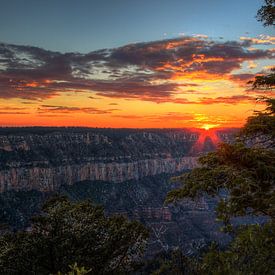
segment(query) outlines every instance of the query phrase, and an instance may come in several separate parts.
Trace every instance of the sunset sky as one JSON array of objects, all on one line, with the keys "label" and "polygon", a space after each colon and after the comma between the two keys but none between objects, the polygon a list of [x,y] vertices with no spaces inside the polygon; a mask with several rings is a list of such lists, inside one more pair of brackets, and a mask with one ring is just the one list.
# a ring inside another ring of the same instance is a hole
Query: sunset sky
[{"label": "sunset sky", "polygon": [[[185,128],[240,127],[253,110],[263,108],[263,104],[254,100],[263,95],[263,91],[252,90],[246,83],[256,75],[265,73],[274,65],[275,39],[273,26],[264,28],[254,17],[264,1],[258,0],[171,0],[167,1],[157,0],[88,0],[77,1],[65,0],[17,0],[2,0],[0,12],[0,126],[67,126],[157,128]],[[275,96],[270,91],[268,96]]]}]

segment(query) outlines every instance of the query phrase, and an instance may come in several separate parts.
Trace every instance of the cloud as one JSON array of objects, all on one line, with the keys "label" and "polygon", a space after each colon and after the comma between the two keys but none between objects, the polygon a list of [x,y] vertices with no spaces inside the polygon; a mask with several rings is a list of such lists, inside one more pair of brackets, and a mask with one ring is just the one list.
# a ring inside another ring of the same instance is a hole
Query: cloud
[{"label": "cloud", "polygon": [[248,67],[249,69],[253,69],[257,67],[257,64],[253,61],[248,61]]},{"label": "cloud", "polygon": [[0,111],[0,115],[21,115],[30,114],[27,112],[14,112],[4,111]]},{"label": "cloud", "polygon": [[255,78],[256,74],[246,73],[243,73],[239,74],[233,74],[229,76],[229,79],[237,83],[241,86],[246,86],[247,82],[253,80]]},{"label": "cloud", "polygon": [[202,34],[195,34],[194,37],[206,39],[208,38],[208,35]]},{"label": "cloud", "polygon": [[167,102],[170,102],[180,104],[197,104],[201,105],[218,104],[226,104],[233,105],[241,103],[248,103],[252,101],[255,101],[256,99],[255,97],[247,95],[234,95],[232,96],[223,96],[214,98],[206,97],[199,98],[199,99],[195,101],[191,101],[187,99],[182,98],[172,99],[169,101]]},{"label": "cloud", "polygon": [[249,42],[252,45],[274,45],[275,43],[275,36],[264,35],[262,34],[257,37],[253,38],[254,37],[240,37],[240,40],[243,41]]},{"label": "cloud", "polygon": [[28,109],[20,107],[19,107],[3,106],[5,107],[0,107],[0,115],[22,115],[29,114],[29,113],[25,111]]},{"label": "cloud", "polygon": [[256,98],[251,96],[245,95],[236,95],[227,97],[207,98],[203,98],[198,101],[198,104],[230,104],[234,105],[240,103],[248,103],[256,100]]},{"label": "cloud", "polygon": [[217,42],[198,35],[190,37],[184,36],[179,38],[143,43],[136,43],[113,49],[105,49],[84,54],[78,53],[62,53],[49,51],[35,47],[6,44],[0,44],[0,98],[17,98],[40,101],[57,96],[65,92],[91,92],[90,99],[95,99],[99,96],[113,98],[135,99],[159,103],[166,102],[173,102],[184,103],[184,99],[176,99],[177,95],[184,92],[183,88],[197,87],[196,79],[202,80],[225,79],[236,81],[237,77],[231,75],[233,70],[241,68],[241,64],[245,61],[252,63],[256,59],[272,58],[274,52],[267,49],[248,49],[254,42],[250,39],[244,39],[240,42],[235,41]]},{"label": "cloud", "polygon": [[110,109],[104,110],[92,107],[75,107],[63,106],[45,105],[41,105],[37,110],[37,112],[40,114],[51,113],[60,113],[64,114],[77,113],[96,114],[96,115],[103,114],[109,114],[118,109]]},{"label": "cloud", "polygon": [[16,107],[6,106],[4,107],[0,107],[0,111],[15,111],[22,110],[26,110],[26,108],[22,107]]}]

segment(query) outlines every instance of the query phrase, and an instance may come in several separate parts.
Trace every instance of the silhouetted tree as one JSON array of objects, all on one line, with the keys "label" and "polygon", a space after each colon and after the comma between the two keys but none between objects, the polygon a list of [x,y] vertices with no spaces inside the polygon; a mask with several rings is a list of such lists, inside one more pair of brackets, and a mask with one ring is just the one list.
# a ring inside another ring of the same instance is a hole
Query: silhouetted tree
[{"label": "silhouetted tree", "polygon": [[42,214],[34,218],[31,229],[32,230],[5,235],[0,238],[0,266],[1,274],[55,274],[58,272],[66,273],[72,268],[68,267],[76,263],[81,267],[86,267],[82,271],[89,270],[89,274],[118,274],[128,272],[134,268],[136,264],[141,258],[148,233],[147,229],[139,223],[134,221],[132,222],[121,216],[117,216],[105,217],[103,207],[96,206],[89,202],[81,202],[75,203],[71,202],[65,198],[57,198],[49,201],[44,205]]},{"label": "silhouetted tree", "polygon": [[265,0],[265,5],[262,6],[258,11],[257,15],[257,19],[262,22],[264,26],[274,25],[275,17],[275,0]]},{"label": "silhouetted tree", "polygon": [[[222,221],[225,225],[224,230],[234,232],[235,237],[227,250],[221,252],[218,247],[212,247],[204,256],[198,267],[199,274],[275,274],[275,259],[274,255],[275,245],[275,145],[274,139],[275,129],[275,99],[264,99],[268,105],[264,111],[256,112],[248,120],[241,132],[238,140],[232,144],[221,144],[217,150],[199,158],[200,167],[196,168],[189,173],[184,174],[176,179],[182,182],[182,187],[167,194],[167,202],[172,202],[185,198],[195,198],[206,194],[220,197],[216,210],[218,220]],[[232,225],[232,218],[239,216],[247,216],[250,215],[266,215],[269,220],[264,226],[256,225],[243,226],[236,229]],[[256,78],[253,84],[254,88],[267,88],[271,89],[275,87],[274,69],[271,74],[260,78]],[[227,190],[227,196],[220,196],[223,190]]]}]

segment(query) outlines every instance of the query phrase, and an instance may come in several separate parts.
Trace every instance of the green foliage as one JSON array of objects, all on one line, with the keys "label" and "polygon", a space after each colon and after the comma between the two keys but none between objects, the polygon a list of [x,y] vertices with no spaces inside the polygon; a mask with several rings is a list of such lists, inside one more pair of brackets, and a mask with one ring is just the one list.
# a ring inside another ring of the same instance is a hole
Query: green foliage
[{"label": "green foliage", "polygon": [[164,275],[177,275],[194,274],[198,274],[199,268],[200,270],[200,265],[197,261],[192,258],[186,256],[179,250],[175,250],[169,252],[157,254],[153,259],[146,261],[141,274]]},{"label": "green foliage", "polygon": [[275,224],[271,222],[263,226],[255,225],[250,225],[250,226],[241,228],[237,234],[236,237],[227,250],[221,252],[216,246],[212,246],[203,258],[198,267],[199,274],[219,274],[223,275],[230,274],[238,274],[242,275],[253,274],[274,274],[275,268],[275,253],[274,255],[275,247]]},{"label": "green foliage", "polygon": [[29,224],[29,220],[31,216],[36,215],[41,207],[42,202],[47,198],[48,194],[43,193],[35,190],[25,191],[17,191],[11,190],[1,193],[0,194],[0,219],[1,223],[4,223],[8,225],[13,229],[19,229],[26,228]]},{"label": "green foliage", "polygon": [[[72,264],[74,265],[69,265],[70,271],[66,274],[69,275],[85,275],[90,273],[91,271],[92,273],[92,269],[87,270],[85,267],[78,267],[77,263]],[[62,273],[60,272],[58,272],[57,275],[62,275]]]},{"label": "green foliage", "polygon": [[240,142],[235,144],[222,144],[218,150],[200,158],[199,161],[202,167],[196,168],[189,173],[185,174],[175,179],[183,182],[182,188],[168,192],[167,202],[170,202],[187,197],[195,198],[206,193],[213,196],[219,195],[221,190],[226,189],[229,193],[227,197],[221,199],[218,204],[217,209],[217,218],[229,224],[231,216],[242,216],[249,213],[258,214],[264,214],[274,217],[275,213],[274,203],[275,203],[274,181],[275,177],[275,158],[273,150],[265,150],[256,147],[247,148]]},{"label": "green foliage", "polygon": [[[240,134],[241,139],[255,138],[253,139],[258,138],[257,142],[266,144],[269,142],[273,147],[274,145],[275,131],[275,99],[264,99],[267,105],[267,107],[264,111],[260,112],[256,112],[253,116],[249,117],[246,124],[242,130]],[[261,140],[258,139],[261,138]]]},{"label": "green foliage", "polygon": [[103,207],[93,205],[89,202],[72,203],[65,198],[58,198],[48,201],[43,208],[43,215],[33,218],[32,229],[28,232],[21,232],[5,235],[0,238],[0,269],[3,274],[56,274],[57,272],[68,273],[70,264],[75,263],[88,269],[90,274],[118,274],[132,270],[140,259],[142,255],[148,233],[144,226],[137,222],[131,222],[121,216],[117,216],[105,217]]},{"label": "green foliage", "polygon": [[225,275],[274,274],[275,266],[275,231],[275,224],[270,222],[262,226],[256,225],[244,226],[239,228],[235,238],[226,250],[220,250],[216,244],[212,244],[209,249],[198,258],[193,258],[185,256],[179,251],[175,251],[168,254],[155,257],[151,262],[147,262],[145,272],[144,274],[161,275],[217,275]]},{"label": "green foliage", "polygon": [[[205,193],[214,196],[220,195],[221,190],[227,190],[228,196],[221,199],[217,207],[217,218],[222,221],[228,226],[231,218],[237,216],[243,216],[249,214],[263,214],[274,218],[275,214],[275,194],[274,190],[275,170],[275,153],[274,149],[275,127],[275,99],[265,99],[267,107],[264,111],[255,113],[252,117],[249,117],[245,126],[242,130],[239,137],[239,142],[232,144],[221,144],[217,151],[208,154],[198,159],[201,166],[188,173],[175,179],[180,180],[183,184],[182,188],[169,192],[166,201],[170,202],[187,197],[195,198]],[[275,74],[273,68],[270,75],[256,77],[253,83],[253,88],[271,88],[275,87]]]},{"label": "green foliage", "polygon": [[[275,130],[275,98],[264,99],[268,106],[263,112],[255,112],[253,116],[248,119],[235,144],[221,144],[217,151],[199,158],[200,167],[174,179],[181,181],[183,186],[179,189],[171,191],[168,195],[166,201],[168,203],[188,197],[194,198],[206,194],[220,197],[216,210],[217,219],[224,222],[226,231],[232,231],[235,237],[227,249],[223,252],[216,246],[212,246],[210,249],[196,265],[196,274],[274,274],[275,270],[275,236],[274,232],[275,226],[275,150],[274,146]],[[264,225],[252,225],[233,228],[231,222],[233,217],[252,215],[265,215],[269,217],[269,222]],[[270,75],[257,77],[252,84],[255,89],[272,89],[275,85],[274,68]]]},{"label": "green foliage", "polygon": [[265,5],[262,6],[259,10],[257,14],[257,19],[262,22],[264,26],[274,25],[275,17],[275,0],[265,0]]},{"label": "green foliage", "polygon": [[[257,99],[266,102],[267,108],[263,111],[259,112],[255,111],[253,116],[249,117],[246,124],[240,133],[243,138],[254,136],[260,136],[264,135],[273,139],[275,138],[275,98],[267,98],[263,97],[262,99]],[[273,67],[270,73],[266,75],[256,76],[254,81],[247,82],[252,85],[253,89],[271,90],[275,88],[275,67]]]}]

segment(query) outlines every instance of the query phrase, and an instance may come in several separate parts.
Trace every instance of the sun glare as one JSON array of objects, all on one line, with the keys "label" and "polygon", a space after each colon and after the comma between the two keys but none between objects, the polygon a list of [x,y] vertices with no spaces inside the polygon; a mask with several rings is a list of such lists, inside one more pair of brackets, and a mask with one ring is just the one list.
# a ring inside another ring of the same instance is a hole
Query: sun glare
[{"label": "sun glare", "polygon": [[204,124],[204,126],[203,124],[201,128],[208,131],[208,130],[213,128],[219,126],[218,124]]}]

